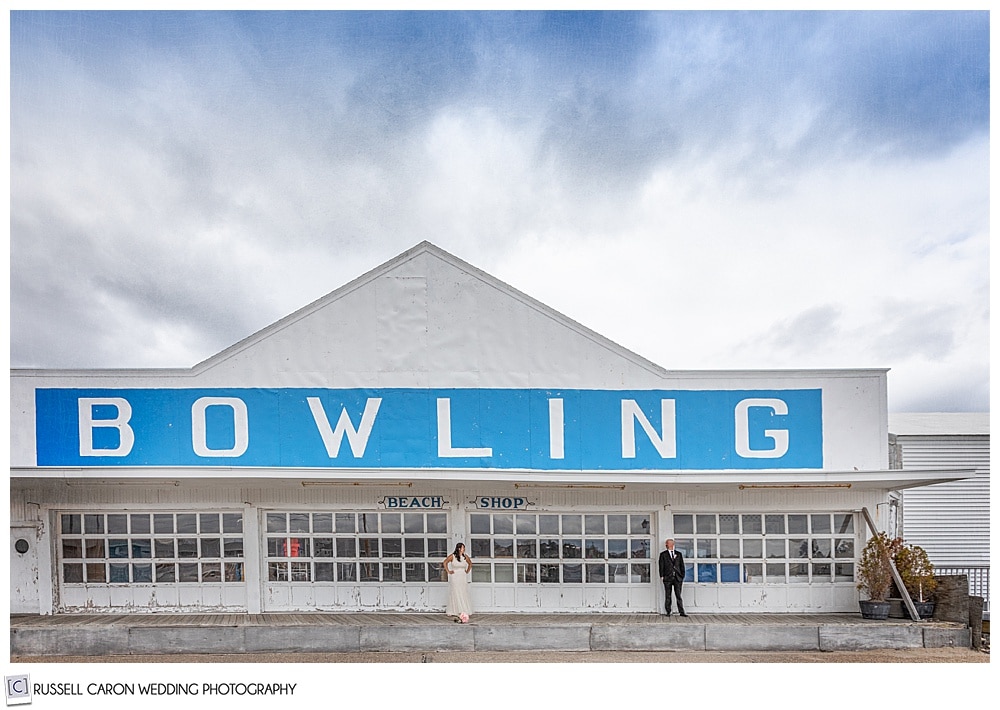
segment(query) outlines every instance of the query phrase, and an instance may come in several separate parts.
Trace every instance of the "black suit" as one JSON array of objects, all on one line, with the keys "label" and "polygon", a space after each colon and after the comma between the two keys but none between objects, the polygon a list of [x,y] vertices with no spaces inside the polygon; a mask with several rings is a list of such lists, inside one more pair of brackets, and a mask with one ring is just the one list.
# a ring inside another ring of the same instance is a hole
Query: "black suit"
[{"label": "black suit", "polygon": [[678,550],[674,550],[672,559],[670,551],[665,550],[660,553],[658,561],[659,574],[663,582],[665,593],[665,608],[667,613],[671,614],[672,600],[672,592],[676,597],[678,611],[681,615],[685,614],[682,598],[682,585],[685,574],[685,566],[682,554]]}]

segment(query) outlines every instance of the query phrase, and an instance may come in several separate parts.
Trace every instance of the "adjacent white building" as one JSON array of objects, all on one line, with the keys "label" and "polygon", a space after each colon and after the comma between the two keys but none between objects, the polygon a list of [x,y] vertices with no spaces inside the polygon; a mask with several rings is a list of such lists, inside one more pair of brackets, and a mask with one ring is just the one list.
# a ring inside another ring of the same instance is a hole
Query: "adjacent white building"
[{"label": "adjacent white building", "polygon": [[989,413],[902,413],[889,415],[889,432],[895,438],[903,470],[936,470],[942,468],[961,468],[974,470],[974,475],[963,480],[906,490],[902,494],[901,533],[907,542],[923,547],[938,570],[948,573],[969,574],[972,593],[989,599],[990,531],[990,455]]},{"label": "adjacent white building", "polygon": [[962,480],[974,473],[963,466],[890,469],[885,370],[672,371],[647,361],[431,244],[425,242],[189,370],[13,370],[11,381],[11,611],[16,612],[130,611],[443,610],[447,593],[438,565],[460,540],[474,557],[472,596],[477,611],[655,611],[663,607],[655,557],[671,536],[689,561],[684,605],[691,611],[856,611],[855,565],[867,534],[860,510],[868,507],[880,527],[889,528],[891,491]]}]

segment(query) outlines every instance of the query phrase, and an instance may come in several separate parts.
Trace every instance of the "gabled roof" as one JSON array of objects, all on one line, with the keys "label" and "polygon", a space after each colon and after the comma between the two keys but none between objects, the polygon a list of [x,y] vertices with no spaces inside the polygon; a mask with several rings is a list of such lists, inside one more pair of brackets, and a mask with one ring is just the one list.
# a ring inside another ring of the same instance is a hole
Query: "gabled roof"
[{"label": "gabled roof", "polygon": [[462,260],[428,241],[422,241],[417,245],[360,276],[352,281],[199,363],[191,369],[194,374],[204,372],[241,353],[347,296],[357,290],[369,285],[381,277],[389,275],[411,261],[425,255],[433,257],[474,278],[491,288],[502,293],[556,323],[575,332],[599,346],[645,370],[661,377],[669,373],[666,369],[629,350],[533,298],[495,277]]}]

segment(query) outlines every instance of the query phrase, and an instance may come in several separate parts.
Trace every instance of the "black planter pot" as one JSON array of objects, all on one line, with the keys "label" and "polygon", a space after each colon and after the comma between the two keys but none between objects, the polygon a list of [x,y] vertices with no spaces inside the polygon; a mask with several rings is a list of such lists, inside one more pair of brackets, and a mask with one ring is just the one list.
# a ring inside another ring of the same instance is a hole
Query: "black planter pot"
[{"label": "black planter pot", "polygon": [[933,617],[935,602],[931,601],[922,602],[914,601],[914,605],[918,613],[919,619],[929,619]]},{"label": "black planter pot", "polygon": [[889,613],[890,605],[888,601],[878,601],[862,600],[859,602],[861,611],[862,618],[876,620],[887,620]]}]

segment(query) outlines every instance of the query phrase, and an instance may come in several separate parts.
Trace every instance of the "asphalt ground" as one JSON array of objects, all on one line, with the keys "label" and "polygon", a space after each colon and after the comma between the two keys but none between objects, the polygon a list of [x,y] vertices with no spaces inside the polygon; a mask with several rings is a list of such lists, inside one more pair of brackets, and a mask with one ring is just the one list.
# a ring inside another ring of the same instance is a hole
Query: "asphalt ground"
[{"label": "asphalt ground", "polygon": [[961,648],[922,648],[917,649],[883,649],[866,651],[808,652],[713,652],[709,651],[681,652],[628,651],[552,652],[523,651],[509,652],[400,652],[261,654],[182,654],[111,656],[46,656],[42,657],[12,656],[10,662],[22,664],[63,663],[99,663],[160,664],[183,663],[317,664],[470,663],[571,663],[795,663],[990,663],[989,653]]}]

